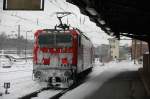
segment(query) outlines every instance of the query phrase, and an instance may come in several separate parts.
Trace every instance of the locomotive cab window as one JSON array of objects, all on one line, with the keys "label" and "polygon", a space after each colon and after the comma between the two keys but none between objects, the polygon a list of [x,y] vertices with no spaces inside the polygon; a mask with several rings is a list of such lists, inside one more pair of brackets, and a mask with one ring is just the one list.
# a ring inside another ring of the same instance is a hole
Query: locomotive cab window
[{"label": "locomotive cab window", "polygon": [[71,47],[72,43],[72,38],[71,34],[67,33],[63,34],[65,33],[61,33],[53,32],[55,33],[43,34],[39,35],[38,40],[38,44],[39,42],[40,47],[46,47],[44,46],[49,47],[55,47],[53,46],[62,47]]},{"label": "locomotive cab window", "polygon": [[56,44],[59,46],[65,46],[70,47],[71,45],[72,40],[72,36],[69,34],[56,34]]},{"label": "locomotive cab window", "polygon": [[41,35],[39,35],[38,40],[39,45],[42,46],[50,45],[54,45],[54,39],[53,41],[54,35],[48,34],[44,34],[46,35],[43,34]]}]

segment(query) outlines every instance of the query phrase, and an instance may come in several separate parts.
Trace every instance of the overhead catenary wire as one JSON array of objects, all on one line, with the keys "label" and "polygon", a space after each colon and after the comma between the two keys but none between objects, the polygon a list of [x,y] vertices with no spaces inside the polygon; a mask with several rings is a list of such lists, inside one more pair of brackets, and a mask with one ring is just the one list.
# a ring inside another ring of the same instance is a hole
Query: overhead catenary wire
[{"label": "overhead catenary wire", "polygon": [[[65,12],[67,10],[65,10],[61,7],[54,3],[52,2],[54,1],[48,0],[49,3],[54,5]],[[56,0],[55,1],[56,3]]]},{"label": "overhead catenary wire", "polygon": [[[43,27],[47,26],[51,26],[53,25],[42,23],[38,21],[38,23],[37,25],[37,21],[33,21],[33,20],[22,17],[18,15],[17,16],[17,12],[13,12],[11,15],[7,13],[3,12],[1,13],[4,14],[14,17],[15,17],[19,19],[21,19],[16,22],[17,23],[21,22],[19,21],[22,20],[23,20],[33,24],[36,25]],[[52,1],[48,0],[49,2],[50,3],[54,5],[63,11],[67,11],[66,10],[62,8],[63,7],[57,5],[57,4],[54,3],[54,1]],[[44,15],[49,16],[48,19],[50,19],[50,16],[44,13]],[[68,7],[68,4],[69,3],[65,3],[65,6],[67,4]],[[69,20],[67,18],[67,20],[69,24]],[[57,3],[57,0],[55,0],[56,3]],[[11,27],[10,25],[9,27]],[[41,24],[42,24],[42,25],[41,26]],[[12,27],[13,27],[13,26],[12,25]],[[78,25],[78,27],[79,27],[79,26]]]},{"label": "overhead catenary wire", "polygon": [[[43,23],[42,22],[38,20],[37,22],[37,20],[33,21],[32,19],[25,18],[18,15],[17,12],[13,12],[13,14],[12,15],[8,14],[7,15],[15,17],[19,19],[21,19],[16,22],[18,25],[20,20],[21,20],[34,24],[36,26],[45,27],[45,26],[49,27],[47,26],[51,27],[55,26],[54,25]],[[73,12],[73,11],[70,12],[73,13],[75,17],[78,21],[76,21],[76,24],[78,28],[81,28],[81,25],[85,25],[85,15],[82,21],[82,16],[81,15],[77,15],[74,13]],[[60,6],[62,5],[58,5],[58,1],[57,0],[53,1],[55,0],[46,0],[51,4],[52,4],[56,7],[63,11],[67,12],[68,9],[65,9],[62,7]],[[45,15],[46,18],[49,19],[50,19],[52,14],[55,14],[53,13],[50,15],[45,14],[47,13],[42,14]],[[68,3],[64,1],[63,0],[64,6],[65,4],[68,8],[69,7],[69,3]],[[69,25],[69,18],[68,16],[66,20],[67,22]],[[71,10],[73,9],[69,9],[70,10]],[[72,24],[74,23],[73,21]]]},{"label": "overhead catenary wire", "polygon": [[[17,21],[18,22],[21,20],[25,20],[24,21],[34,24],[36,27],[37,23],[37,22],[30,19],[25,18],[20,16],[15,13],[16,14],[11,13],[13,14],[3,13],[5,12],[1,13],[2,14],[6,15],[20,19],[20,20]],[[51,26],[53,25],[49,24],[39,22],[39,25],[37,25],[43,27],[47,26]],[[41,26],[41,24],[42,24],[42,25]],[[12,25],[12,27],[13,27],[13,26]]]},{"label": "overhead catenary wire", "polygon": [[[37,25],[37,22],[30,19],[24,18],[20,16],[14,16],[20,19],[24,20]],[[46,24],[44,23],[38,22],[38,26],[45,27],[43,25],[47,26],[50,26],[50,24]],[[44,24],[42,25],[40,24]]]},{"label": "overhead catenary wire", "polygon": [[[70,12],[74,15],[76,19],[80,21],[79,22],[81,21],[78,19],[78,15],[77,15],[72,11],[68,11],[66,10],[60,6],[59,6],[52,1],[50,0],[47,1],[51,4],[52,4],[64,12]],[[68,7],[69,6],[68,3],[62,2]],[[77,26],[79,29],[80,27],[80,26],[77,20]],[[69,24],[69,20],[67,18],[67,20]],[[55,2],[57,2],[56,0]],[[69,10],[71,10],[70,8]]]}]

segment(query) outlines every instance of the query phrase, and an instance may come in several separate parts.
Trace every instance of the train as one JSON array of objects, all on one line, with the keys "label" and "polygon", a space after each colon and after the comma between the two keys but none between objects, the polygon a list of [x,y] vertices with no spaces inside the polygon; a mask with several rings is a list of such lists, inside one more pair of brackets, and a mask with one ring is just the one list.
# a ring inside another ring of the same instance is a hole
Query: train
[{"label": "train", "polygon": [[37,30],[34,34],[33,63],[33,76],[35,80],[42,82],[46,82],[48,86],[56,88],[68,88],[72,85],[76,84],[78,81],[78,79],[85,75],[90,71],[92,70],[93,66],[94,58],[94,54],[93,45],[90,39],[86,36],[85,36],[83,32],[76,28],[72,28],[67,24],[63,24],[62,20],[61,19],[66,16],[71,14],[73,13],[67,12],[56,12],[58,20],[59,20],[60,24],[55,26],[54,29],[47,29]]},{"label": "train", "polygon": [[93,66],[94,57],[93,52],[93,45],[89,38],[85,36],[82,32],[77,29],[60,30],[52,29],[45,29],[41,30],[37,30],[34,35],[35,40],[34,41],[33,61],[33,70],[34,78],[39,81],[43,82],[47,82],[48,85],[62,88],[67,88],[71,86],[73,84],[77,82],[78,76],[80,76],[84,74],[84,72],[92,70]]}]

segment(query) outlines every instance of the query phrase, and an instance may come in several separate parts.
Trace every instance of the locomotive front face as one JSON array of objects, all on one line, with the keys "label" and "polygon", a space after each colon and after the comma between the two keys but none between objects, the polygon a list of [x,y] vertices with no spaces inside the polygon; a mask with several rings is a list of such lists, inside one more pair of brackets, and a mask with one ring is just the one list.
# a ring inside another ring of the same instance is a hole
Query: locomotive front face
[{"label": "locomotive front face", "polygon": [[[64,83],[68,84],[72,83],[73,68],[72,64],[73,60],[73,51],[74,51],[72,34],[69,32],[48,31],[47,31],[43,31],[36,37],[36,41],[35,48],[36,46],[34,53],[34,64],[33,68],[34,70],[34,74],[35,78],[37,78],[42,81],[46,81],[50,83],[52,85],[60,86],[66,84]],[[71,81],[70,82],[70,83],[67,82]]]}]

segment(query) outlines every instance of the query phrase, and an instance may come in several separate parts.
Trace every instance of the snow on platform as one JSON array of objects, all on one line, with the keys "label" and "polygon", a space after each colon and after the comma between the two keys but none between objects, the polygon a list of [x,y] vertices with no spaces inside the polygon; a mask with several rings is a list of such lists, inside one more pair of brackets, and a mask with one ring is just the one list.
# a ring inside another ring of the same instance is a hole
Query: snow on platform
[{"label": "snow on platform", "polygon": [[107,64],[106,63],[103,67],[98,65],[94,68],[93,73],[90,74],[90,79],[89,79],[84,83],[78,87],[67,93],[60,98],[61,99],[132,99],[150,99],[149,97],[146,97],[146,96],[143,84],[142,83],[138,74],[138,68],[141,66],[133,64],[133,62],[127,61],[123,61],[121,62],[111,62]]}]

